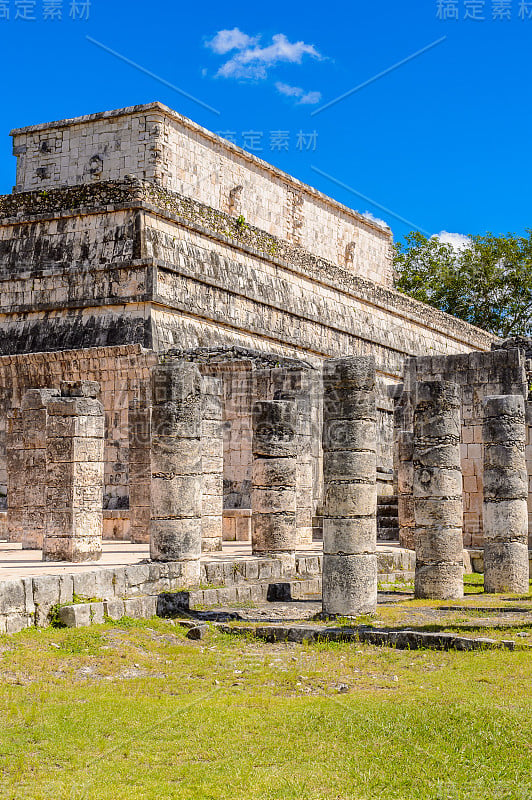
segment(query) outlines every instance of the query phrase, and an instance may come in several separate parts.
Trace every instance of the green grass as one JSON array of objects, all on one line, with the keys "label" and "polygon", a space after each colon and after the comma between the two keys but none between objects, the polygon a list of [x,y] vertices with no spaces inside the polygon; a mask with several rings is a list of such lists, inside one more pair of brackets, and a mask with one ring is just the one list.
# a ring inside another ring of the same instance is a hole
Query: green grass
[{"label": "green grass", "polygon": [[272,645],[211,632],[205,640],[191,643],[173,622],[155,619],[147,622],[126,621],[80,630],[32,630],[14,637],[0,637],[0,797],[65,800],[370,800],[455,800],[521,800],[532,796],[532,657],[527,651],[462,653],[422,651],[410,652],[350,644]]}]

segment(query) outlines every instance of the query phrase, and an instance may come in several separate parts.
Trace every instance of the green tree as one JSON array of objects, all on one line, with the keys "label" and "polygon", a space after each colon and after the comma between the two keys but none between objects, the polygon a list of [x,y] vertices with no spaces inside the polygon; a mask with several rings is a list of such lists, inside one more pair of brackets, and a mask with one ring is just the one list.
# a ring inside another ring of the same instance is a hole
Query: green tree
[{"label": "green tree", "polygon": [[458,249],[433,237],[429,238],[418,232],[409,233],[403,244],[396,244],[395,267],[398,274],[397,289],[413,297],[502,337],[514,335],[532,335],[532,230],[526,230],[526,236],[496,236],[490,233],[468,237],[468,244]]}]

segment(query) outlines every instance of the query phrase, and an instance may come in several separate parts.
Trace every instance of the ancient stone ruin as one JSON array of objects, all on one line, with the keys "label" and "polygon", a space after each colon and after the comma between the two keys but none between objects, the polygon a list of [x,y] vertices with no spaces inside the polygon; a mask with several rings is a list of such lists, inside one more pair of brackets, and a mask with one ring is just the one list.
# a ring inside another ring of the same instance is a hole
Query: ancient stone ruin
[{"label": "ancient stone ruin", "polygon": [[332,360],[324,364],[324,465],[323,576],[323,611],[328,614],[353,615],[375,612],[377,606],[376,441],[375,363],[371,356],[351,359]]},{"label": "ancient stone ruin", "polygon": [[0,538],[41,553],[44,560],[96,561],[104,539],[149,545],[152,562],[167,566],[171,586],[199,584],[209,561],[229,540],[244,543],[254,557],[278,563],[284,577],[298,574],[298,555],[323,543],[323,602],[326,613],[356,615],[376,608],[379,547],[391,546],[396,553],[417,552],[416,591],[419,597],[461,597],[464,565],[483,556],[488,591],[526,591],[532,514],[532,462],[531,343],[520,338],[502,342],[483,331],[418,302],[394,290],[390,230],[323,195],[160,104],[156,103],[12,131],[18,173],[13,193],[0,197],[0,273],[2,306],[0,328]]}]

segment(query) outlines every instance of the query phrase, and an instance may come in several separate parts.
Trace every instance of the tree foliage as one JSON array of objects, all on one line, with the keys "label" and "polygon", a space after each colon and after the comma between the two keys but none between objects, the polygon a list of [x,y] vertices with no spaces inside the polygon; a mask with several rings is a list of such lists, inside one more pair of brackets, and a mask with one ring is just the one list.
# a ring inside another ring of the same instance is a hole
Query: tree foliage
[{"label": "tree foliage", "polygon": [[514,235],[496,236],[490,233],[468,237],[469,242],[459,249],[436,238],[429,238],[418,232],[409,233],[404,244],[396,244],[395,265],[398,275],[397,288],[404,293],[502,337],[517,335],[532,335],[532,230],[528,230],[524,237]]}]

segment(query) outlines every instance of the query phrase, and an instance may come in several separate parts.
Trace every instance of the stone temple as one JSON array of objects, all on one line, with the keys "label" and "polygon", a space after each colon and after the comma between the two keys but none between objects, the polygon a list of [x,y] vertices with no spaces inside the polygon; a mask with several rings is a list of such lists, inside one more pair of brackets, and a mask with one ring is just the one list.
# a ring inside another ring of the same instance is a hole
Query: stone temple
[{"label": "stone temple", "polygon": [[[502,500],[524,518],[532,480],[531,343],[517,339],[501,342],[486,332],[418,302],[395,290],[391,230],[326,196],[158,103],[12,130],[13,152],[18,160],[14,192],[0,197],[0,505],[0,538],[42,551],[45,560],[97,559],[103,538],[151,544],[154,561],[197,560],[198,544],[204,553],[220,551],[225,540],[253,541],[254,554],[292,552],[322,539],[325,519],[350,517],[334,485],[348,479],[323,431],[329,417],[363,428],[364,418],[346,412],[351,401],[365,405],[367,392],[374,398],[374,444],[360,444],[358,432],[343,451],[350,464],[373,452],[362,473],[350,472],[353,482],[376,485],[376,512],[365,506],[362,516],[375,516],[379,539],[414,549],[417,531],[426,531],[417,476],[435,465],[425,464],[423,413],[443,414],[447,427],[433,447],[462,483],[450,494],[460,502],[446,506],[455,536],[466,549],[483,548],[486,504]],[[511,408],[517,416],[513,465],[522,488],[507,497],[486,497],[483,478],[485,466],[486,397],[514,397],[488,408]],[[452,412],[442,411],[442,396],[455,398]],[[512,541],[526,548],[522,524]],[[366,366],[352,370],[341,363],[354,359]],[[441,485],[429,499],[449,499]],[[507,553],[507,544],[496,537],[496,553]],[[331,391],[344,411],[334,416]],[[348,557],[362,559],[359,543]]]}]

